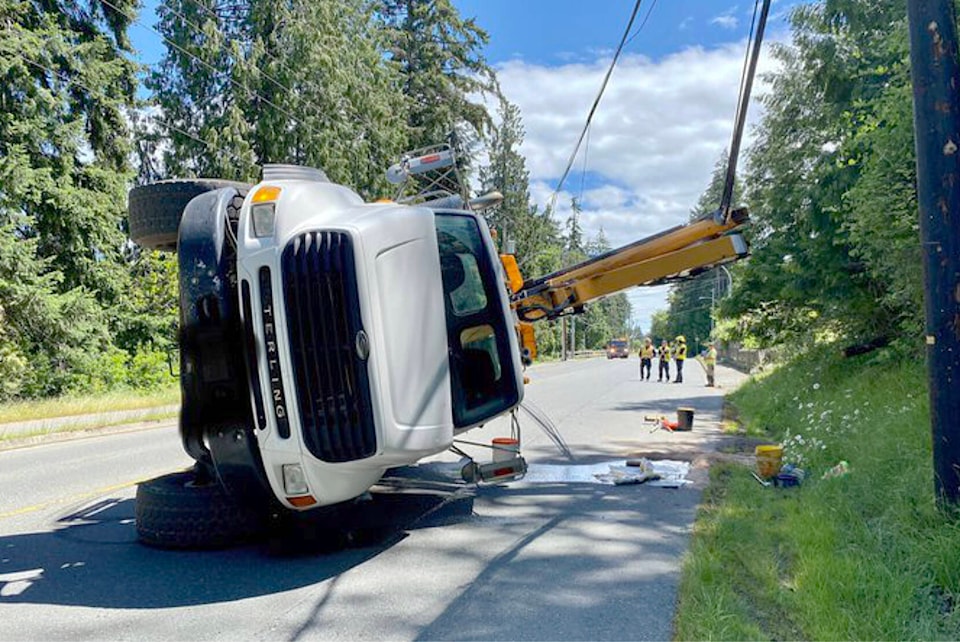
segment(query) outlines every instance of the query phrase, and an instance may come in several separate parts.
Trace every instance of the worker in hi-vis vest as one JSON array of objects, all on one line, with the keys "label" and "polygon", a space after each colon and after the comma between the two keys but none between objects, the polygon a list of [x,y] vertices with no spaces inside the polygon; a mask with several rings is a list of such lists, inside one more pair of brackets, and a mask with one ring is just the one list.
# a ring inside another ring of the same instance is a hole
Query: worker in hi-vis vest
[{"label": "worker in hi-vis vest", "polygon": [[676,364],[677,375],[674,383],[683,383],[683,368],[686,357],[687,349],[685,338],[682,334],[676,337],[676,346],[674,352],[674,357]]},{"label": "worker in hi-vis vest", "polygon": [[663,340],[657,350],[657,355],[659,359],[658,370],[658,382],[664,381],[669,382],[670,380],[669,364],[671,357],[671,349],[667,341]]},{"label": "worker in hi-vis vest", "polygon": [[[640,368],[640,380],[650,380],[652,369],[652,360],[655,354],[655,350],[652,344],[652,338],[646,337],[640,352],[641,363]],[[645,372],[647,376],[643,376]]]},{"label": "worker in hi-vis vest", "polygon": [[713,342],[707,343],[707,349],[703,359],[703,362],[706,370],[707,386],[710,387],[714,387],[715,383],[715,369],[717,358],[717,351]]}]

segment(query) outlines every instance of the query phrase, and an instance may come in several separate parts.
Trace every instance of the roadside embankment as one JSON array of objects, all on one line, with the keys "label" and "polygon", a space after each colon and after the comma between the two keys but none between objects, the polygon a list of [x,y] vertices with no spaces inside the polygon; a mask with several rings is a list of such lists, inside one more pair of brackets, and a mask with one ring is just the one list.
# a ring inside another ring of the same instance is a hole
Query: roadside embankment
[{"label": "roadside embankment", "polygon": [[139,426],[149,426],[157,422],[175,418],[179,411],[179,391],[176,387],[148,393],[126,392],[115,392],[78,398],[59,398],[34,401],[26,401],[0,405],[0,446],[4,447],[54,438],[61,439],[87,432],[107,429],[116,430]]},{"label": "roadside embankment", "polygon": [[[805,357],[744,385],[729,397],[739,416],[742,431],[784,445],[784,459],[805,469],[807,478],[799,488],[761,487],[747,467],[733,463],[715,463],[696,524],[691,548],[685,563],[675,634],[680,639],[960,639],[960,520],[938,511],[934,503],[928,403],[924,366],[919,360],[901,360],[890,350],[845,360],[827,352]],[[842,460],[848,463],[848,473],[823,479],[824,473]]]}]

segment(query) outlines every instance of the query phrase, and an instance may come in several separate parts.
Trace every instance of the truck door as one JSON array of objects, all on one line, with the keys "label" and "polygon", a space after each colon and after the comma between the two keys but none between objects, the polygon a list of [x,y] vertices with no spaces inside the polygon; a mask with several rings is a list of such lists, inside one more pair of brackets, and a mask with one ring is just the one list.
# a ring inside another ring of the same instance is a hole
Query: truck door
[{"label": "truck door", "polygon": [[458,428],[470,427],[507,411],[519,402],[520,394],[516,384],[517,376],[508,333],[510,329],[503,313],[505,290],[496,267],[489,256],[478,221],[472,214],[442,212],[435,215],[442,272],[449,349],[454,425]]}]

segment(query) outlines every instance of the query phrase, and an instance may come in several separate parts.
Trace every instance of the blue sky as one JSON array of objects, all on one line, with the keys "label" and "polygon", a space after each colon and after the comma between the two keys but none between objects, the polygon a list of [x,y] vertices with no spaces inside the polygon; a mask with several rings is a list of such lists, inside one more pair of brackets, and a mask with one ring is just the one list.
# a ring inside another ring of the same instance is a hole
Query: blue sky
[{"label": "blue sky", "polygon": [[[558,201],[557,219],[567,218],[570,199],[576,195],[583,203],[582,225],[589,236],[601,229],[615,247],[683,222],[708,183],[713,166],[729,141],[742,61],[754,2],[722,0],[643,0],[636,26],[653,6],[647,25],[628,45],[612,78],[591,127],[586,167],[581,153]],[[496,68],[506,97],[521,108],[527,137],[522,148],[530,169],[532,198],[541,205],[547,202],[564,167],[632,9],[631,0],[453,0],[464,17],[472,17],[491,37],[484,56]],[[634,320],[649,331],[651,313],[666,306],[666,288],[635,288],[628,293],[634,308]],[[162,53],[162,42],[157,34],[135,23],[129,32],[144,64],[156,63]],[[800,0],[774,0],[766,41],[787,39],[786,15]],[[158,0],[144,0],[141,21],[153,25]],[[766,53],[760,59],[760,72],[776,69]],[[755,122],[761,111],[756,103],[751,107],[750,122]]]}]

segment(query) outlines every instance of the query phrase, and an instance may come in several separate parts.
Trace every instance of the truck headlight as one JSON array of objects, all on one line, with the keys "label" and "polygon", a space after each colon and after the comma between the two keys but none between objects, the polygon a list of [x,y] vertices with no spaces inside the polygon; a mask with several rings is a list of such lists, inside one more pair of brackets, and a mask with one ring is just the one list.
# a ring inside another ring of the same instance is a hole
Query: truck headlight
[{"label": "truck headlight", "polygon": [[304,473],[300,464],[284,464],[282,467],[284,488],[287,495],[294,496],[309,494],[309,490]]},{"label": "truck headlight", "polygon": [[259,238],[273,237],[275,229],[275,203],[262,203],[260,204],[254,204],[251,209],[254,235]]}]

